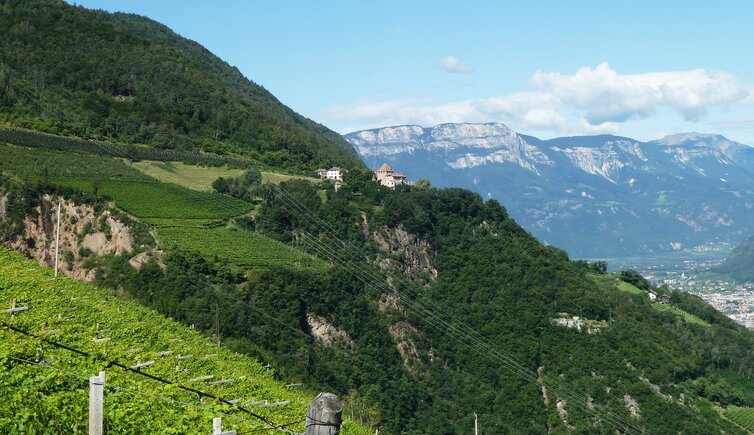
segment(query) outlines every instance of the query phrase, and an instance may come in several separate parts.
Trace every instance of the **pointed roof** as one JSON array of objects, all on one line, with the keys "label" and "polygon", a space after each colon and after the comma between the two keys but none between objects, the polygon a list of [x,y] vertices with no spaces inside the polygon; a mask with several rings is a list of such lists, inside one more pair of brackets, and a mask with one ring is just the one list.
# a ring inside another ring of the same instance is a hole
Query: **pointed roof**
[{"label": "pointed roof", "polygon": [[382,163],[384,164],[378,169],[378,172],[391,172],[393,171],[391,167],[386,163]]}]

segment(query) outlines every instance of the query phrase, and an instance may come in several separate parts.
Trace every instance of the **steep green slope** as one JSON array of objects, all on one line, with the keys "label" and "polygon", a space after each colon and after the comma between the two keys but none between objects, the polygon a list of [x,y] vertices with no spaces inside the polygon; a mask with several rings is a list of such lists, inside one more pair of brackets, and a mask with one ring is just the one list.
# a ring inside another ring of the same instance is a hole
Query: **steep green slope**
[{"label": "steep green slope", "polygon": [[[111,292],[64,278],[55,279],[50,270],[0,247],[0,306],[8,308],[12,300],[30,309],[14,314],[0,313],[3,326],[0,331],[0,433],[85,433],[87,425],[88,378],[106,370],[105,425],[108,433],[210,433],[213,417],[223,416],[225,430],[254,431],[269,431],[279,426],[299,432],[303,431],[307,404],[314,394],[287,388],[257,361],[231,352],[191,329],[130,301],[119,299]],[[155,363],[140,370],[144,373],[166,380],[169,384],[144,376],[111,363],[129,367],[150,361]],[[183,386],[237,403],[232,405],[179,388]],[[346,422],[345,433],[371,433],[351,422]],[[87,353],[83,355],[55,345],[51,341]],[[265,407],[264,403],[277,403],[281,405]],[[253,414],[240,410],[241,405]]]},{"label": "steep green slope", "polygon": [[91,138],[108,138],[119,142],[146,144],[154,147],[231,153],[256,159],[270,166],[305,169],[328,165],[354,167],[362,165],[351,146],[336,133],[292,111],[263,88],[247,79],[237,70],[194,42],[181,37],[162,25],[144,17],[95,11],[69,5],[61,0],[28,1],[11,0],[1,3],[0,24],[0,81],[3,91],[0,97],[0,119],[12,125],[59,134]]},{"label": "steep green slope", "polygon": [[[687,433],[742,432],[716,409],[729,406],[754,407],[754,335],[691,295],[671,292],[671,308],[660,312],[638,288],[616,283],[616,277],[598,276],[584,262],[571,262],[563,251],[543,245],[519,227],[499,204],[462,189],[401,188],[394,191],[376,186],[368,172],[353,170],[340,190],[298,179],[254,187],[240,196],[251,201],[135,178],[144,176],[119,159],[98,157],[92,170],[99,178],[111,168],[114,178],[100,178],[99,193],[113,200],[109,205],[131,211],[133,218],[152,223],[163,253],[135,269],[128,263],[133,254],[100,257],[89,263],[97,283],[120,291],[172,318],[205,331],[218,331],[230,348],[271,363],[288,383],[301,382],[342,395],[358,420],[391,433],[465,433],[474,422],[469,409],[475,410],[488,433],[613,432]],[[50,205],[33,198],[55,190],[83,201],[104,201],[92,196],[95,179],[82,167],[69,174],[66,167],[78,157],[37,148],[14,154],[19,162],[0,162],[6,175],[0,182],[7,195],[3,224],[38,212],[50,217]],[[574,316],[595,327],[574,328],[557,322]],[[39,158],[48,168],[25,173],[23,163]],[[150,185],[133,195],[132,185]],[[65,189],[76,185],[90,196]],[[52,224],[42,239],[52,240]]]},{"label": "steep green slope", "polygon": [[734,249],[724,263],[718,269],[719,272],[730,274],[735,280],[742,282],[746,281],[750,282],[754,282],[754,236],[742,242]]}]

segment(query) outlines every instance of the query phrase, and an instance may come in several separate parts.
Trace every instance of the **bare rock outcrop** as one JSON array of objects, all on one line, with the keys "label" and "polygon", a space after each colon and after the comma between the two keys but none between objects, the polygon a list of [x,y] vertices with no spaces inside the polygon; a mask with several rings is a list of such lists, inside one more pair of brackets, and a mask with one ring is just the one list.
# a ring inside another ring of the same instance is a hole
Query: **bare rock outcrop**
[{"label": "bare rock outcrop", "polygon": [[393,324],[389,327],[389,332],[395,341],[397,349],[403,360],[404,364],[408,369],[413,371],[416,365],[421,363],[421,356],[414,338],[419,336],[419,331],[412,325],[404,321],[400,321]]},{"label": "bare rock outcrop", "polygon": [[624,395],[623,398],[625,406],[629,413],[633,417],[640,417],[640,409],[637,401],[628,395]]},{"label": "bare rock outcrop", "polygon": [[[133,251],[133,239],[129,226],[114,218],[108,209],[98,214],[91,205],[79,205],[67,200],[63,200],[61,206],[59,270],[68,277],[85,281],[93,281],[95,272],[84,267],[85,259],[91,255],[101,256],[109,254],[120,255]],[[49,195],[44,195],[42,204],[36,208],[36,216],[25,216],[24,221],[24,232],[8,242],[8,247],[20,252],[46,266],[54,266],[56,234],[56,222],[57,206],[53,204]]]},{"label": "bare rock outcrop", "polygon": [[431,264],[430,251],[430,245],[419,237],[406,231],[406,230],[400,227],[385,229],[379,232],[373,233],[373,238],[381,250],[387,253],[400,255],[401,267],[406,274],[412,278],[416,279],[425,274],[431,279],[437,278],[438,272]]},{"label": "bare rock outcrop", "polygon": [[0,219],[4,219],[6,216],[6,210],[8,198],[8,194],[4,194],[6,195],[0,196]]},{"label": "bare rock outcrop", "polygon": [[313,336],[319,339],[327,346],[333,346],[339,343],[345,344],[350,348],[353,344],[353,340],[345,331],[336,327],[325,318],[312,313],[307,313],[306,321]]}]

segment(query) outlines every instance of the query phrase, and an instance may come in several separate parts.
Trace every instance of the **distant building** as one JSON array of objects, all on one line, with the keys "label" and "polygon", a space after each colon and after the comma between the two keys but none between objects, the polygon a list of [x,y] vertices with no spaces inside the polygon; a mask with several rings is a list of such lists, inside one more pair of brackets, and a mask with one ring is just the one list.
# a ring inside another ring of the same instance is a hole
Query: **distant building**
[{"label": "distant building", "polygon": [[318,169],[315,171],[320,178],[331,180],[343,181],[343,175],[347,170],[337,167],[333,167],[329,169]]},{"label": "distant building", "polygon": [[654,291],[650,290],[649,289],[648,294],[649,299],[653,301],[657,299],[657,295]]},{"label": "distant building", "polygon": [[666,295],[663,294],[663,295],[658,296],[658,299],[661,304],[670,304],[671,298],[670,296]]},{"label": "distant building", "polygon": [[378,182],[380,185],[392,188],[396,186],[405,184],[410,185],[411,183],[406,180],[406,176],[402,173],[396,172],[385,162],[378,170],[374,171],[374,180]]}]

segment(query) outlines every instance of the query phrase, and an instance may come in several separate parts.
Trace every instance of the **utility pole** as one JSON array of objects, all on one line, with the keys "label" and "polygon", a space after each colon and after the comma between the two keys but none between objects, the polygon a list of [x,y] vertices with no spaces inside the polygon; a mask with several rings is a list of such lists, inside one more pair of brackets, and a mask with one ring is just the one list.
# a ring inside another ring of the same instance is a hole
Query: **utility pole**
[{"label": "utility pole", "polygon": [[105,379],[105,371],[100,371],[98,376],[90,377],[89,380],[90,389],[89,394],[89,435],[103,435],[103,394]]},{"label": "utility pole", "polygon": [[56,235],[55,258],[54,277],[58,277],[59,259],[59,251],[60,229],[61,205],[61,199],[62,198],[58,197],[57,216]]},{"label": "utility pole", "polygon": [[219,345],[220,343],[219,319],[219,305],[220,304],[216,303],[215,311],[214,328],[214,339],[216,344]]},{"label": "utility pole", "polygon": [[478,435],[478,416],[476,412],[474,414],[475,421],[474,426],[475,435]]},{"label": "utility pole", "polygon": [[613,325],[612,314],[612,306],[610,306],[609,309],[609,327],[611,330]]}]

